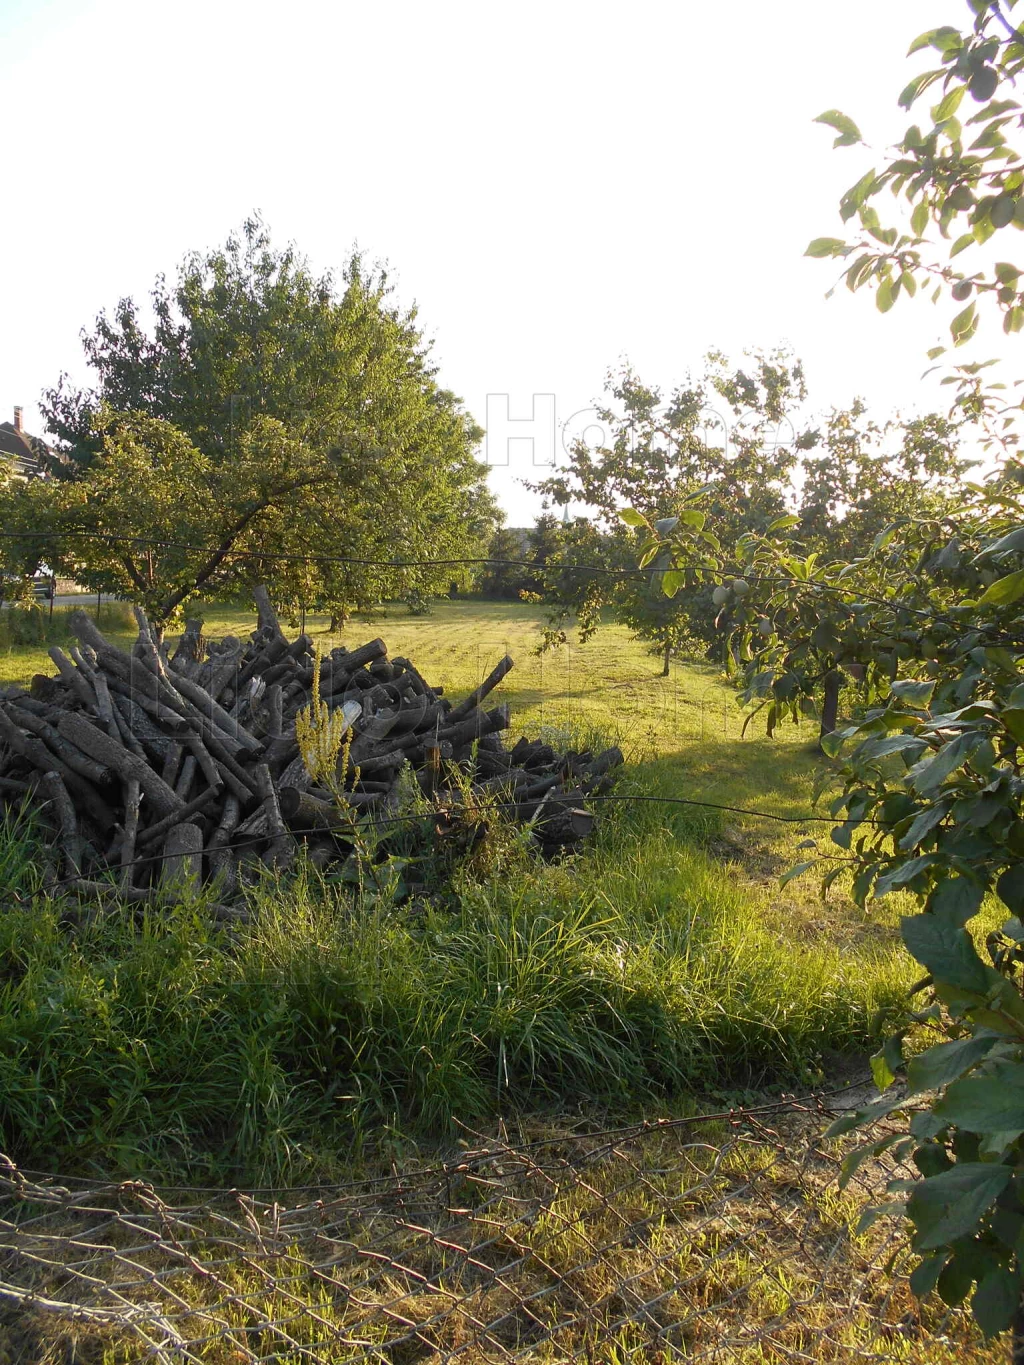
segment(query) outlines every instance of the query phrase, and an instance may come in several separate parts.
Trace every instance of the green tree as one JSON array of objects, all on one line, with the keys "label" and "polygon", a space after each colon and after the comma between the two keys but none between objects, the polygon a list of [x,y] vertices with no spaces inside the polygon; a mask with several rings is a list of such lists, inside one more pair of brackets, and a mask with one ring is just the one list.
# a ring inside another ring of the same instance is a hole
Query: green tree
[{"label": "green tree", "polygon": [[293,438],[275,420],[263,417],[250,425],[229,457],[213,461],[167,420],[139,414],[102,412],[97,423],[103,442],[78,478],[50,483],[45,505],[53,530],[54,553],[64,568],[87,586],[140,602],[160,627],[173,618],[179,607],[198,594],[213,596],[256,581],[298,542],[294,525],[309,525],[343,507],[345,462],[328,459]]},{"label": "green tree", "polygon": [[516,529],[502,526],[496,529],[491,538],[486,551],[488,562],[480,571],[477,582],[479,590],[484,596],[500,600],[518,600],[521,591],[525,585],[525,574],[522,565],[527,552],[522,533]]},{"label": "green tree", "polygon": [[[623,525],[619,509],[628,505],[652,524],[679,514],[697,488],[709,491],[706,507],[700,514],[705,535],[728,539],[751,527],[763,526],[784,511],[797,452],[814,434],[798,434],[793,421],[806,395],[801,365],[786,353],[754,353],[744,367],[732,368],[720,353],[709,354],[703,378],[683,384],[666,400],[628,369],[608,379],[609,405],[599,413],[610,439],[595,451],[579,441],[572,449],[568,466],[536,487],[553,504],[582,503],[589,510],[593,533],[577,522],[559,554],[552,559],[544,595],[552,608],[547,637],[551,643],[564,639],[566,624],[574,619],[585,639],[598,627],[604,609],[656,646],[667,675],[671,653],[687,642],[710,646],[717,643],[710,589],[695,584],[672,600],[634,574],[638,532]],[[583,551],[600,572],[588,573]]]},{"label": "green tree", "polygon": [[543,594],[546,575],[543,571],[558,555],[562,541],[562,524],[559,518],[550,513],[539,514],[527,535],[527,557],[530,564],[537,567],[534,572],[526,571],[525,591],[537,594]]},{"label": "green tree", "polygon": [[[339,619],[390,592],[432,593],[448,589],[449,572],[388,571],[352,561],[451,558],[478,552],[494,521],[494,509],[477,449],[482,432],[452,393],[440,386],[414,311],[394,305],[386,276],[353,257],[338,288],[330,275],[315,277],[294,248],[275,249],[259,221],[251,220],[219,250],[184,261],[173,289],[159,278],[151,296],[155,323],[148,332],[132,299],[121,300],[111,318],[102,313],[83,342],[97,387],[83,392],[62,378],[44,397],[44,415],[58,446],[52,469],[68,484],[85,479],[102,453],[106,469],[127,453],[111,443],[107,413],[138,414],[161,423],[161,442],[172,427],[204,463],[207,492],[220,491],[227,501],[211,506],[204,546],[230,515],[243,515],[231,487],[246,489],[253,449],[273,430],[304,458],[334,472],[336,495],[320,497],[315,509],[276,493],[268,503],[264,483],[253,494],[266,545],[264,568],[279,597],[314,594]],[[286,557],[313,554],[321,568],[315,583],[298,583]],[[179,540],[196,537],[198,522],[185,519],[177,526],[173,500],[163,530]],[[125,504],[105,475],[101,483],[121,514]],[[192,589],[207,591],[222,579],[219,568]]]},{"label": "green tree", "polygon": [[[900,921],[904,944],[923,971],[920,1007],[871,1061],[881,1091],[905,1068],[907,1087],[832,1125],[834,1135],[894,1114],[907,1120],[849,1154],[844,1177],[886,1149],[914,1163],[919,1177],[892,1184],[893,1207],[905,1210],[917,1262],[910,1285],[921,1296],[935,1289],[950,1306],[970,1299],[974,1316],[987,1335],[1013,1329],[1013,1359],[1024,1359],[1024,629],[1024,462],[1017,456],[1012,406],[985,385],[978,369],[960,366],[953,374],[959,410],[984,423],[1000,457],[997,467],[934,515],[901,515],[879,531],[867,552],[852,560],[821,562],[792,542],[798,520],[782,518],[763,535],[739,540],[709,572],[706,551],[681,524],[666,539],[649,528],[655,554],[671,557],[665,588],[713,572],[739,632],[745,698],[760,698],[770,729],[786,715],[799,717],[809,699],[807,682],[826,650],[840,658],[876,642],[865,671],[865,697],[856,717],[827,740],[840,790],[832,802],[831,848],[790,870],[789,877],[825,863],[825,887],[847,872],[859,903],[900,890],[916,898],[918,910]],[[931,256],[924,235],[933,221],[951,238],[962,215],[970,230],[937,251],[952,258],[1018,220],[1022,162],[1006,138],[1021,122],[1017,104],[1006,97],[1024,61],[1024,40],[994,0],[971,0],[970,30],[932,29],[910,50],[937,49],[944,66],[917,76],[900,99],[905,106],[939,81],[943,92],[929,134],[911,129],[896,161],[845,196],[843,207],[881,247],[850,267],[852,287],[873,279],[883,311],[922,275],[1002,309],[1006,334],[1018,331],[1019,298],[1005,264],[958,281],[954,267]],[[887,183],[915,203],[912,240],[882,226],[868,201]],[[971,925],[988,897],[1008,918],[984,939]],[[951,325],[957,344],[970,338],[978,319],[974,298]],[[849,120],[832,110],[824,117],[846,145],[859,137]],[[848,255],[846,243],[812,244],[812,255]],[[956,116],[966,94],[982,109],[963,125]],[[964,148],[963,128],[981,125],[974,144]]]},{"label": "green tree", "polygon": [[16,477],[10,460],[0,455],[0,521],[4,534],[0,541],[0,605],[27,604],[34,600],[32,580],[41,562],[44,537],[38,532],[42,523],[37,521],[38,499],[33,496],[37,481],[26,481]]},{"label": "green tree", "polygon": [[487,551],[488,563],[478,575],[478,588],[485,596],[503,600],[520,600],[525,593],[544,595],[549,576],[541,571],[558,555],[562,542],[562,527],[558,518],[548,513],[541,513],[532,528],[524,530],[501,526],[492,536]]}]

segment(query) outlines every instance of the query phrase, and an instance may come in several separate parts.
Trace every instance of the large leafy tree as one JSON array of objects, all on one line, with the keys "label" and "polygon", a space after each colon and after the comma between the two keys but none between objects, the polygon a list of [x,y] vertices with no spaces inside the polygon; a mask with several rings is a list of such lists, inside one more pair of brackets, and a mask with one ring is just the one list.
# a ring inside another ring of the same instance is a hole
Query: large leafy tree
[{"label": "large leafy tree", "polygon": [[596,450],[579,441],[573,446],[567,466],[537,486],[548,501],[560,506],[579,502],[587,508],[589,527],[579,520],[548,567],[546,596],[552,608],[548,640],[560,640],[569,621],[574,619],[585,638],[597,628],[605,608],[658,648],[667,674],[671,652],[688,639],[710,644],[715,638],[710,592],[697,587],[671,600],[635,576],[637,533],[621,524],[624,505],[651,523],[680,514],[697,488],[709,491],[706,511],[683,513],[693,521],[698,518],[711,546],[748,528],[766,525],[784,510],[798,448],[813,438],[812,432],[798,435],[794,421],[806,395],[801,365],[786,353],[751,354],[747,364],[733,369],[719,352],[708,356],[705,374],[678,387],[667,400],[629,369],[609,377],[607,406],[599,413],[609,439]]},{"label": "large leafy tree", "polygon": [[[386,275],[353,256],[338,285],[330,275],[314,276],[295,248],[275,249],[259,221],[249,220],[221,249],[185,259],[173,287],[159,278],[152,293],[153,326],[147,330],[135,301],[123,298],[111,316],[101,314],[83,342],[97,382],[91,390],[76,389],[64,376],[44,397],[44,412],[57,446],[51,470],[69,485],[82,481],[88,496],[68,494],[63,504],[77,509],[73,531],[85,530],[85,503],[102,497],[106,510],[92,509],[101,520],[130,516],[130,489],[114,492],[120,466],[126,479],[149,458],[145,489],[155,490],[169,449],[191,451],[204,470],[197,484],[209,509],[204,536],[200,508],[167,499],[162,538],[209,545],[240,517],[260,528],[264,572],[281,597],[319,601],[339,619],[389,592],[428,594],[448,586],[450,570],[386,569],[387,562],[458,557],[476,552],[494,521],[494,508],[476,450],[482,433],[453,393],[441,387],[413,311],[394,305]],[[273,449],[320,472],[293,497],[275,458],[261,483],[252,460],[269,439]],[[191,591],[208,591],[231,578],[226,567],[240,562],[235,545],[210,574],[203,559]],[[161,603],[175,598],[181,590],[177,567]],[[137,521],[146,524],[154,508],[139,505]],[[311,506],[308,491],[315,484],[320,493]],[[314,557],[299,571],[302,556]]]},{"label": "large leafy tree", "polygon": [[[888,1148],[917,1167],[917,1178],[893,1183],[888,1211],[905,1210],[917,1261],[910,1284],[919,1295],[935,1290],[952,1306],[970,1298],[975,1318],[988,1335],[1013,1329],[1013,1359],[1024,1359],[1024,768],[1024,462],[1017,452],[1016,405],[973,364],[953,369],[958,408],[983,424],[999,460],[986,476],[965,485],[936,515],[912,507],[880,530],[868,550],[852,560],[818,560],[799,543],[796,517],[730,545],[711,571],[737,631],[746,699],[761,699],[770,727],[805,708],[824,653],[862,663],[865,694],[855,717],[828,738],[840,790],[833,800],[831,846],[792,870],[791,876],[825,862],[827,884],[847,872],[860,903],[902,890],[918,904],[900,923],[904,944],[922,969],[920,1008],[871,1060],[883,1093],[905,1068],[906,1089],[834,1124],[835,1134],[893,1114],[907,1119],[850,1153],[845,1174]],[[937,50],[942,64],[917,75],[900,98],[909,107],[927,88],[938,87],[930,130],[911,129],[890,164],[865,176],[842,201],[846,218],[858,215],[867,239],[846,274],[852,288],[872,281],[883,311],[925,276],[964,305],[950,323],[955,344],[970,340],[985,302],[1001,314],[1007,336],[1022,327],[1017,272],[1007,261],[963,273],[956,258],[1023,219],[1024,160],[1008,139],[1022,126],[1013,86],[1024,65],[1024,39],[1009,17],[1014,3],[971,0],[969,27],[933,29],[916,40],[910,51]],[[663,580],[668,591],[707,573],[707,552],[682,524],[649,537],[672,562]],[[871,201],[887,184],[913,204],[910,235],[882,224]],[[857,246],[826,238],[812,245],[812,255],[850,255]],[[842,145],[860,136],[845,115],[828,111]],[[1001,926],[984,935],[975,926],[983,907],[1001,918]]]}]

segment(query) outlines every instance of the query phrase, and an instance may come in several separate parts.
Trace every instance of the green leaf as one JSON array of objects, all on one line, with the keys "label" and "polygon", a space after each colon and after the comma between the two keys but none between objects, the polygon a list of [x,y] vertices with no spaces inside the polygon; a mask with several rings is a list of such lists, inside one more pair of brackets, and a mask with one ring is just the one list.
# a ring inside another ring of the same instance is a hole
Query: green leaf
[{"label": "green leaf", "polygon": [[955,928],[960,928],[979,911],[984,897],[984,890],[980,885],[964,877],[947,876],[941,881],[928,899],[927,908],[936,917],[945,921]]},{"label": "green leaf", "polygon": [[935,1288],[940,1274],[946,1263],[947,1258],[945,1254],[939,1253],[923,1259],[910,1275],[909,1280],[911,1291],[917,1298],[922,1299]]},{"label": "green leaf", "polygon": [[906,832],[899,841],[899,848],[908,851],[917,848],[926,835],[939,824],[948,813],[948,806],[942,803],[938,803],[919,812]]},{"label": "green leaf", "polygon": [[996,883],[996,891],[1002,901],[1014,915],[1020,916],[1024,911],[1024,864],[1016,863],[1001,874]]},{"label": "green leaf", "polygon": [[1006,1062],[997,1065],[992,1074],[966,1076],[951,1083],[943,1096],[932,1108],[937,1118],[979,1134],[1024,1132],[1024,1064]]},{"label": "green leaf", "polygon": [[994,233],[996,229],[989,216],[986,212],[984,215],[976,218],[972,225],[972,234],[975,240],[978,244],[982,244],[990,238]]},{"label": "green leaf", "polygon": [[843,1135],[858,1127],[869,1125],[906,1104],[904,1096],[880,1099],[858,1110],[845,1113],[834,1120],[823,1136],[827,1139]]},{"label": "green leaf", "polygon": [[910,56],[923,49],[929,46],[933,35],[937,31],[933,29],[924,32],[916,37],[908,48],[906,56]]},{"label": "green leaf", "polygon": [[1001,712],[1000,721],[1019,745],[1024,745],[1024,708],[1014,707],[1008,707]]},{"label": "green leaf", "polygon": [[780,887],[784,887],[790,882],[815,866],[817,860],[811,860],[799,863],[791,867],[780,877],[779,882]]},{"label": "green leaf", "polygon": [[917,1183],[911,1193],[908,1202],[908,1212],[920,1232],[914,1244],[917,1251],[940,1249],[957,1238],[971,1234],[981,1218],[1007,1186],[1012,1176],[1011,1168],[990,1163],[960,1162],[950,1170]]},{"label": "green leaf", "polygon": [[940,51],[944,51],[949,47],[956,48],[962,45],[962,38],[957,30],[948,26],[944,26],[928,30],[918,36],[910,45],[907,54],[909,56],[929,46],[936,48]]},{"label": "green leaf", "polygon": [[866,199],[875,189],[877,182],[876,170],[871,169],[853,186],[846,192],[841,201],[840,215],[845,222],[860,208]]},{"label": "green leaf", "polygon": [[930,219],[930,207],[927,200],[921,200],[914,208],[911,218],[911,227],[916,237],[922,237],[927,229]]},{"label": "green leaf", "polygon": [[886,1090],[896,1079],[895,1074],[891,1071],[883,1053],[879,1052],[871,1056],[870,1063],[872,1074],[876,1087],[881,1091]]},{"label": "green leaf", "polygon": [[975,562],[984,558],[1006,552],[1024,550],[1024,527],[1018,527],[1004,535],[994,543],[988,546],[976,557]]},{"label": "green leaf", "polygon": [[921,680],[905,679],[894,682],[891,687],[891,694],[896,697],[915,706],[926,707],[930,701],[935,687],[935,682],[930,680]]},{"label": "green leaf", "polygon": [[973,1264],[970,1259],[958,1246],[938,1277],[937,1286],[938,1293],[947,1306],[955,1307],[964,1301],[968,1295],[975,1277]]},{"label": "green leaf", "polygon": [[931,111],[932,120],[936,123],[941,123],[952,116],[957,111],[965,93],[965,87],[961,85],[952,87],[938,104]]},{"label": "green leaf", "polygon": [[822,237],[811,240],[804,254],[809,257],[820,258],[836,257],[846,254],[848,250],[847,245],[843,240],[830,237]]},{"label": "green leaf", "polygon": [[873,552],[887,547],[892,541],[900,529],[899,523],[893,523],[883,528],[874,538],[871,548]]},{"label": "green leaf", "polygon": [[655,521],[653,529],[657,535],[662,536],[670,534],[676,527],[681,519],[677,516],[659,519]]},{"label": "green leaf", "polygon": [[986,1337],[990,1338],[1008,1329],[1012,1325],[1021,1293],[1020,1271],[1002,1267],[996,1267],[988,1272],[979,1282],[971,1306],[976,1321]]},{"label": "green leaf", "polygon": [[975,244],[975,239],[973,233],[967,233],[957,238],[949,253],[951,259],[956,256],[969,247]]},{"label": "green leaf", "polygon": [[913,789],[922,795],[931,795],[955,771],[964,765],[981,742],[983,736],[976,732],[967,732],[944,744],[932,757],[924,758],[910,769],[909,776]]},{"label": "green leaf", "polygon": [[664,572],[662,579],[662,590],[665,596],[671,598],[675,596],[679,589],[683,585],[685,578],[685,574],[682,570],[672,569]]},{"label": "green leaf", "polygon": [[973,299],[953,320],[950,325],[950,332],[956,346],[962,345],[971,339],[977,326],[976,304]]},{"label": "green leaf", "polygon": [[928,45],[943,53],[959,50],[963,45],[963,40],[959,31],[951,26],[940,26],[929,34]]},{"label": "green leaf", "polygon": [[903,1033],[888,1037],[881,1049],[869,1059],[876,1087],[881,1091],[885,1090],[896,1080],[895,1071],[903,1065],[902,1047]]},{"label": "green leaf", "polygon": [[870,253],[864,253],[847,269],[845,277],[848,289],[852,292],[859,288],[874,272],[876,263],[874,256]]},{"label": "green leaf", "polygon": [[993,225],[998,229],[1007,226],[1014,218],[1016,207],[1016,199],[1014,195],[1008,193],[1004,193],[997,196],[990,210],[990,218]]},{"label": "green leaf", "polygon": [[916,100],[926,89],[943,75],[942,70],[934,70],[929,72],[920,73],[911,80],[900,94],[898,102],[902,108],[909,109]]},{"label": "green leaf", "polygon": [[619,518],[628,525],[634,527],[646,526],[648,524],[644,516],[632,508],[626,508],[619,511]]},{"label": "green leaf", "polygon": [[[927,747],[924,741],[909,734],[896,734],[871,739],[858,746],[856,753],[857,758],[874,760],[895,753],[901,753],[915,756]],[[900,714],[900,723],[905,725],[909,718]]]},{"label": "green leaf", "polygon": [[936,861],[934,853],[906,860],[877,879],[873,893],[876,899],[907,884]]},{"label": "green leaf", "polygon": [[890,279],[884,278],[879,282],[876,294],[876,306],[880,312],[885,313],[891,309],[895,300],[893,290],[893,284]]},{"label": "green leaf", "polygon": [[938,1044],[912,1058],[907,1066],[908,1096],[922,1092],[939,1089],[956,1080],[980,1061],[1000,1039],[999,1034],[983,1032],[970,1037]]},{"label": "green leaf", "polygon": [[901,918],[901,934],[908,951],[936,980],[969,992],[984,994],[990,986],[990,971],[978,956],[969,933],[929,913]]},{"label": "green leaf", "polygon": [[997,580],[989,586],[978,600],[980,605],[1007,605],[1019,599],[1024,593],[1024,568]]},{"label": "green leaf", "polygon": [[862,140],[860,132],[853,120],[838,110],[832,109],[816,117],[813,121],[832,127],[840,135],[834,140],[833,147],[848,145],[852,145]]}]

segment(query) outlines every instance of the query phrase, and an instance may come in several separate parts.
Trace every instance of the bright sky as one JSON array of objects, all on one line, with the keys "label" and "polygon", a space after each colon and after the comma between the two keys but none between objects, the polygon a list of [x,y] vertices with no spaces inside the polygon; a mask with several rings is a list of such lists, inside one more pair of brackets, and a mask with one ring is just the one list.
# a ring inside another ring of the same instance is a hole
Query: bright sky
[{"label": "bright sky", "polygon": [[[812,236],[839,235],[838,196],[873,163],[864,148],[834,150],[814,115],[837,106],[858,121],[867,140],[880,148],[911,122],[895,97],[923,60],[904,53],[913,36],[944,21],[963,26],[968,14],[965,0],[861,0],[855,7],[820,0],[738,0],[728,7],[634,1],[513,5],[179,0],[174,6],[120,0],[0,0],[5,122],[0,132],[0,164],[8,187],[3,215],[3,326],[0,327],[0,418],[21,402],[29,430],[42,432],[34,403],[62,369],[87,379],[77,333],[122,294],[144,295],[189,250],[218,244],[254,208],[281,243],[292,238],[318,268],[340,268],[353,244],[390,263],[403,302],[417,301],[445,381],[485,425],[490,413],[491,454],[511,464],[493,473],[495,490],[515,525],[533,518],[538,502],[516,482],[532,471],[529,442],[540,455],[553,446],[544,431],[593,403],[607,370],[627,356],[647,381],[670,388],[713,346],[737,355],[750,346],[787,342],[804,358],[814,405],[846,404],[856,393],[881,415],[940,401],[940,392],[919,379],[946,318],[925,301],[902,301],[885,318],[867,294],[824,299],[835,265],[802,257]],[[509,416],[539,423],[504,428],[505,399]]]}]

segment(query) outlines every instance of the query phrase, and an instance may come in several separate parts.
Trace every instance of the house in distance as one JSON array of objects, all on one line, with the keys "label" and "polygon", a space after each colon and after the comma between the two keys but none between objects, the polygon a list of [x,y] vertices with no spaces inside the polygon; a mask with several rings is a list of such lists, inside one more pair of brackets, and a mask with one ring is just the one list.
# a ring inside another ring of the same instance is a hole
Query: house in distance
[{"label": "house in distance", "polygon": [[46,453],[45,445],[40,438],[31,436],[24,430],[23,419],[23,410],[21,406],[15,406],[13,412],[14,422],[0,422],[0,460],[10,464],[16,477],[27,478],[39,475],[42,471],[41,455]]}]

